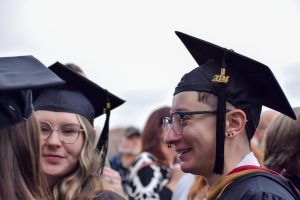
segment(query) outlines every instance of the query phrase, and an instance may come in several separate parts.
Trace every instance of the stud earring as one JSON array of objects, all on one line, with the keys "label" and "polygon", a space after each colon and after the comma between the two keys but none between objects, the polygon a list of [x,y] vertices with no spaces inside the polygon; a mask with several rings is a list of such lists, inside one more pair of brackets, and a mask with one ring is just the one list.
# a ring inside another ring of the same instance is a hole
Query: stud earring
[{"label": "stud earring", "polygon": [[230,131],[228,131],[227,134],[228,137],[234,136],[234,134]]},{"label": "stud earring", "polygon": [[167,145],[168,148],[171,148],[171,144],[169,142]]}]

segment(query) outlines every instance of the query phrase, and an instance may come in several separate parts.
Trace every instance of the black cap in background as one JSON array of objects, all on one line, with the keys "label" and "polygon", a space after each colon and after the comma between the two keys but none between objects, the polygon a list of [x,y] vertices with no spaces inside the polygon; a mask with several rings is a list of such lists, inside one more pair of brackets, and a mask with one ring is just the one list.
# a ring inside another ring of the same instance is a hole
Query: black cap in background
[{"label": "black cap in background", "polygon": [[0,124],[0,128],[6,127],[23,121],[27,119],[31,114],[33,109],[32,102],[32,91],[30,90],[36,89],[47,88],[56,86],[64,84],[64,81],[62,80],[51,71],[42,64],[42,63],[32,56],[19,56],[17,57],[4,57],[0,58]]},{"label": "black cap in background", "polygon": [[127,138],[135,135],[136,136],[140,136],[141,134],[140,130],[137,128],[133,126],[130,126],[125,129],[123,134],[125,138],[126,137]]}]

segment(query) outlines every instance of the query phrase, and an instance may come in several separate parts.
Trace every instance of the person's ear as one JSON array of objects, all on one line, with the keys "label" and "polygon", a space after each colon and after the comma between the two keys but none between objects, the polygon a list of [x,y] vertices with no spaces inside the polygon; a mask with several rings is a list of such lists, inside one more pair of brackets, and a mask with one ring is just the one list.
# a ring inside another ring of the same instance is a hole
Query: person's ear
[{"label": "person's ear", "polygon": [[244,130],[246,122],[247,122],[246,115],[243,110],[237,109],[235,109],[226,113],[226,126],[225,137],[233,137],[239,134]]}]

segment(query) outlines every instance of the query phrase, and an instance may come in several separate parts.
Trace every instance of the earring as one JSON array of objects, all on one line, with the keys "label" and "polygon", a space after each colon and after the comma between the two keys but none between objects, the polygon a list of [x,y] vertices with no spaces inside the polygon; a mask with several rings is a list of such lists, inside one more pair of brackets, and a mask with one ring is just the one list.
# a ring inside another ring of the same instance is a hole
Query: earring
[{"label": "earring", "polygon": [[169,142],[167,145],[168,148],[171,148],[171,144]]},{"label": "earring", "polygon": [[231,131],[228,131],[227,134],[228,137],[230,137],[234,135]]},{"label": "earring", "polygon": [[231,133],[232,132],[227,132],[227,136],[230,137]]}]

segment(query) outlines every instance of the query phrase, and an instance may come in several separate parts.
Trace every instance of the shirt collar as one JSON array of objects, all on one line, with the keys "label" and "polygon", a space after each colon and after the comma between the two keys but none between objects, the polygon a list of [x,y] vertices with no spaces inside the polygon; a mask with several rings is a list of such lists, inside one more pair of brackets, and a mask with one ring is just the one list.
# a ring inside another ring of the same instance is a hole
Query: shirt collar
[{"label": "shirt collar", "polygon": [[255,157],[253,152],[251,152],[247,154],[236,167],[244,166],[245,165],[249,165],[260,166],[260,165],[256,157]]}]

